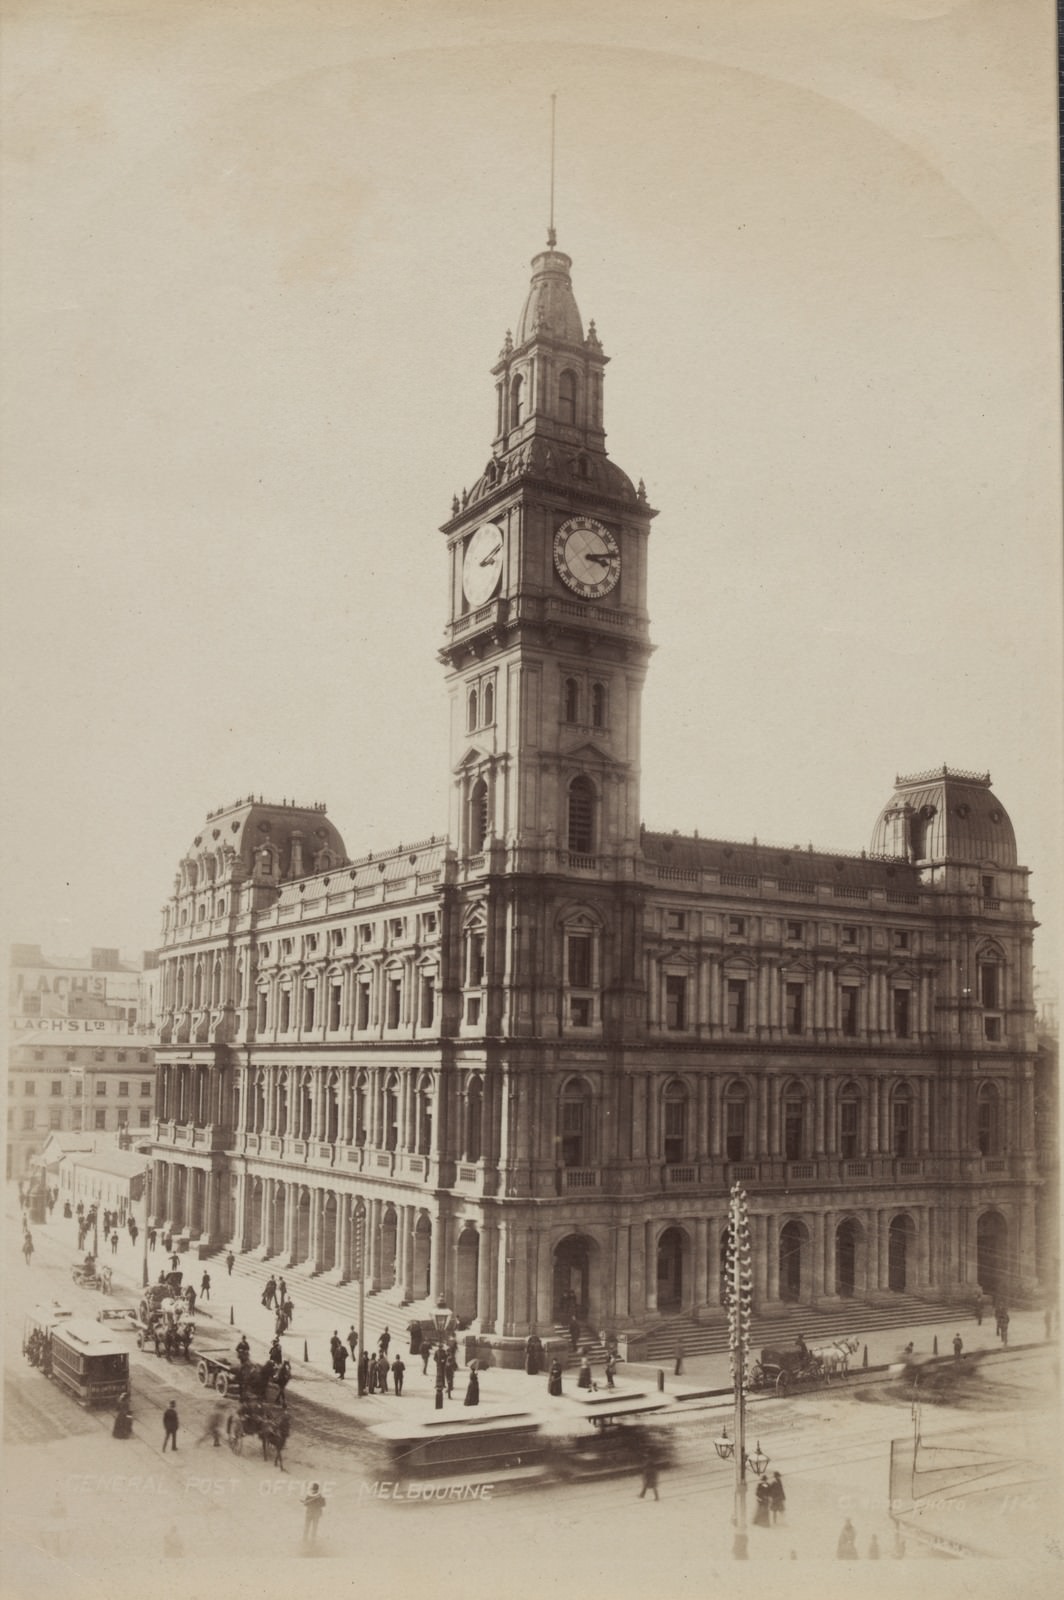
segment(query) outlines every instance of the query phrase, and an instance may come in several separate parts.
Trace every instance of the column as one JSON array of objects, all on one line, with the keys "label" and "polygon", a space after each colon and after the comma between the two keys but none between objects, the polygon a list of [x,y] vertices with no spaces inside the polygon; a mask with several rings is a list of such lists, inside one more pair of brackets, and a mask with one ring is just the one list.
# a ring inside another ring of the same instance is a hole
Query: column
[{"label": "column", "polygon": [[877,1292],[880,1286],[880,1216],[876,1209],[870,1208],[866,1215],[867,1263],[867,1287],[869,1292]]},{"label": "column", "polygon": [[[444,1270],[447,1224],[445,1216],[441,1212],[433,1219],[430,1248],[430,1294],[434,1303],[438,1303],[441,1297],[446,1298]],[[437,1136],[434,1118],[433,1141],[435,1146]]]},{"label": "column", "polygon": [[659,1086],[656,1074],[648,1074],[645,1079],[647,1091],[646,1159],[650,1162],[661,1161],[661,1146],[659,1124]]},{"label": "column", "polygon": [[711,1093],[712,1109],[710,1127],[710,1154],[713,1159],[720,1159],[723,1151],[723,1083],[720,1075],[714,1073],[711,1082]]},{"label": "column", "polygon": [[823,1294],[832,1292],[826,1282],[824,1269],[825,1259],[825,1218],[822,1212],[818,1211],[813,1214],[812,1245],[811,1299],[815,1303]]},{"label": "column", "polygon": [[648,1219],[643,1226],[643,1246],[645,1277],[645,1301],[647,1310],[657,1310],[657,1262],[654,1235],[655,1224]]},{"label": "column", "polygon": [[878,1078],[872,1078],[868,1084],[867,1093],[869,1122],[868,1135],[868,1146],[870,1155],[874,1157],[878,1154],[880,1145]]},{"label": "column", "polygon": [[241,1252],[247,1249],[247,1174],[242,1171],[237,1173],[236,1181],[235,1214],[233,1220],[232,1237],[235,1250]]},{"label": "column", "polygon": [[217,1210],[218,1180],[214,1170],[210,1168],[205,1175],[204,1196],[204,1213],[201,1234],[211,1243],[216,1242],[217,1228]]},{"label": "column", "polygon": [[839,1292],[836,1280],[835,1259],[836,1253],[835,1246],[838,1217],[834,1211],[823,1212],[821,1219],[823,1251],[821,1261],[821,1275],[824,1295],[834,1296]]},{"label": "column", "polygon": [[260,1201],[259,1236],[264,1254],[270,1254],[270,1195],[274,1180],[265,1177],[261,1182]]},{"label": "column", "polygon": [[695,1133],[695,1151],[696,1159],[701,1162],[708,1156],[709,1146],[709,1129],[710,1113],[709,1109],[710,1081],[704,1072],[699,1074],[697,1082],[697,1121]]},{"label": "column", "polygon": [[781,1155],[780,1120],[780,1098],[781,1084],[775,1074],[766,1075],[767,1121],[767,1153],[775,1159]]},{"label": "column", "polygon": [[[767,1215],[758,1219],[760,1226],[760,1252],[762,1256],[765,1291],[765,1296],[769,1302],[779,1301],[779,1244],[777,1219],[775,1215]],[[755,1284],[758,1275],[755,1269]]]},{"label": "column", "polygon": [[769,1025],[770,971],[762,962],[757,967],[754,980],[756,987],[756,1019],[758,1030],[764,1030]]},{"label": "column", "polygon": [[814,1156],[819,1157],[825,1155],[825,1101],[826,1083],[825,1074],[817,1074],[814,1084]]},{"label": "column", "polygon": [[757,1134],[755,1151],[758,1156],[770,1150],[768,1122],[768,1076],[763,1071],[758,1074],[756,1086],[757,1100]]},{"label": "column", "polygon": [[382,1281],[382,1242],[381,1235],[383,1211],[383,1204],[380,1198],[374,1198],[369,1201],[367,1221],[367,1285],[374,1290],[385,1287]]},{"label": "column", "polygon": [[404,1205],[400,1210],[403,1234],[402,1273],[402,1296],[404,1301],[410,1301],[415,1298],[414,1287],[414,1266],[416,1213],[414,1205]]},{"label": "column", "polygon": [[630,1264],[631,1250],[631,1228],[627,1225],[619,1225],[613,1232],[612,1240],[615,1253],[614,1272],[614,1310],[616,1319],[626,1318],[631,1315],[632,1304],[631,1299]]},{"label": "column", "polygon": [[477,1278],[477,1313],[481,1332],[494,1331],[494,1287],[497,1270],[497,1225],[493,1223],[482,1223],[480,1231]]},{"label": "column", "polygon": [[708,1247],[709,1227],[707,1218],[699,1216],[695,1218],[694,1227],[693,1261],[694,1269],[694,1297],[693,1304],[697,1307],[706,1304],[708,1299]]},{"label": "column", "polygon": [[294,1181],[283,1182],[284,1200],[284,1209],[282,1255],[285,1265],[294,1265],[295,1253],[295,1236],[298,1187]]},{"label": "column", "polygon": [[351,1197],[345,1193],[337,1193],[336,1245],[336,1271],[339,1283],[347,1282],[351,1275],[350,1270],[351,1204]]},{"label": "column", "polygon": [[[753,1290],[752,1295],[754,1314],[770,1295],[769,1258],[770,1253],[768,1219],[762,1214],[754,1214],[749,1217],[751,1237]],[[775,1277],[775,1288],[778,1293],[778,1259]]]}]

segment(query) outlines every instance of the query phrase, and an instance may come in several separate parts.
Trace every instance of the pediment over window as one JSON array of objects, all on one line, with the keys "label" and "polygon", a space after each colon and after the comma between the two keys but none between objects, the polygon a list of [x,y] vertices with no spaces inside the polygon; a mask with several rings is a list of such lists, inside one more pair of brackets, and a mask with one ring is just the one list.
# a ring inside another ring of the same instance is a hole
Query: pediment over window
[{"label": "pediment over window", "polygon": [[567,761],[574,760],[597,765],[605,764],[616,765],[616,758],[592,741],[587,741],[561,752]]},{"label": "pediment over window", "polygon": [[469,771],[485,765],[492,760],[492,754],[486,747],[473,744],[468,747],[463,755],[455,764],[454,772]]}]

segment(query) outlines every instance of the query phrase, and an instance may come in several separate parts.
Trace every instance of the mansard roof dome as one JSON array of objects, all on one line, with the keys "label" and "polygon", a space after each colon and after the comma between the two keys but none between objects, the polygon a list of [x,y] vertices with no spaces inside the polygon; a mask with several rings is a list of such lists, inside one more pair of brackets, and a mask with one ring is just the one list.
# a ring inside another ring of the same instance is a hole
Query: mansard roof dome
[{"label": "mansard roof dome", "polygon": [[1018,865],[1017,845],[1011,820],[991,789],[990,773],[980,774],[943,768],[895,778],[895,793],[878,818],[871,838],[873,852],[905,851],[913,860],[989,863],[1004,867]]},{"label": "mansard roof dome", "polygon": [[568,254],[549,248],[534,257],[532,262],[533,274],[531,286],[517,325],[514,342],[519,347],[540,332],[552,338],[583,345],[584,331],[579,311],[574,298],[570,273],[572,262]]},{"label": "mansard roof dome", "polygon": [[240,876],[270,877],[276,881],[303,877],[346,864],[348,858],[341,835],[325,814],[324,804],[304,806],[286,801],[271,803],[253,795],[210,814],[189,850],[187,860],[194,862],[201,856],[215,856],[222,851]]}]

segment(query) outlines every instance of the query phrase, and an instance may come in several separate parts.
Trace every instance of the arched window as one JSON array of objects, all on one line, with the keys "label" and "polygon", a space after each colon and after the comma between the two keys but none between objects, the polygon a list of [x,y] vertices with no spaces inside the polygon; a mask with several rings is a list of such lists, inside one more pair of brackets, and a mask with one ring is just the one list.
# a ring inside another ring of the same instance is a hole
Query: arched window
[{"label": "arched window", "polygon": [[486,783],[481,779],[475,783],[470,796],[469,849],[472,854],[483,850],[488,832],[488,793]]},{"label": "arched window", "polygon": [[519,373],[512,379],[510,389],[510,429],[518,428],[522,420],[523,404],[523,379]]},{"label": "arched window", "polygon": [[559,374],[558,385],[558,415],[561,422],[575,425],[576,415],[577,382],[575,373],[567,368]]},{"label": "arched window", "polygon": [[569,850],[576,853],[590,854],[594,847],[595,794],[592,784],[585,776],[575,777],[569,786],[567,836]]},{"label": "arched window", "polygon": [[330,1143],[335,1143],[338,1137],[339,1129],[339,1082],[338,1075],[334,1072],[329,1075],[326,1086],[326,1101],[325,1140]]},{"label": "arched window", "polygon": [[483,723],[488,726],[493,724],[495,719],[494,710],[494,685],[489,681],[484,687],[483,702]]},{"label": "arched window", "polygon": [[747,1142],[748,1096],[744,1085],[735,1083],[730,1086],[725,1096],[724,1107],[725,1126],[724,1131],[725,1155],[728,1162],[738,1162],[745,1159]]},{"label": "arched window", "polygon": [[387,1079],[384,1090],[382,1109],[382,1131],[384,1148],[389,1151],[394,1151],[398,1148],[399,1122],[399,1082],[397,1074],[391,1073]]},{"label": "arched window", "polygon": [[591,717],[592,725],[596,728],[604,728],[606,721],[606,688],[604,684],[597,682],[592,685],[591,698]]},{"label": "arched window", "polygon": [[663,1099],[663,1156],[666,1164],[679,1164],[687,1158],[687,1147],[688,1093],[683,1083],[674,1079],[666,1086]]},{"label": "arched window", "polygon": [[476,686],[469,689],[467,700],[467,731],[474,731],[478,724],[478,696]]},{"label": "arched window", "polygon": [[360,1074],[355,1082],[353,1092],[353,1119],[354,1141],[356,1145],[361,1146],[365,1145],[367,1141],[367,1082],[364,1074]]},{"label": "arched window", "polygon": [[472,1162],[480,1161],[482,1146],[482,1088],[480,1079],[475,1077],[470,1080],[466,1097],[465,1160]]},{"label": "arched window", "polygon": [[559,1148],[561,1164],[568,1168],[581,1168],[590,1165],[591,1093],[588,1084],[582,1080],[572,1080],[564,1087],[559,1106]]},{"label": "arched window", "polygon": [[853,1082],[847,1082],[839,1091],[837,1105],[839,1154],[844,1159],[854,1159],[861,1154],[861,1099],[859,1090]]},{"label": "arched window", "polygon": [[175,1009],[181,1009],[184,1007],[185,983],[185,974],[183,961],[177,963],[175,994]]},{"label": "arched window", "polygon": [[309,1139],[312,1135],[312,1086],[313,1082],[311,1073],[307,1071],[302,1075],[299,1087],[298,1108],[298,1129],[297,1136],[303,1139]]},{"label": "arched window", "polygon": [[426,1077],[421,1080],[417,1096],[417,1114],[416,1153],[423,1156],[431,1155],[433,1105],[432,1086],[431,1079]]},{"label": "arched window", "polygon": [[221,956],[216,956],[212,970],[211,1004],[216,1007],[221,1004],[222,978],[222,963]]},{"label": "arched window", "polygon": [[576,679],[570,677],[565,680],[563,691],[563,718],[566,723],[576,723],[579,719],[579,686]]},{"label": "arched window", "polygon": [[197,961],[194,968],[193,981],[193,1008],[198,1009],[203,1005],[203,970],[201,961]]},{"label": "arched window", "polygon": [[1001,1151],[1000,1130],[999,1101],[997,1089],[993,1084],[983,1083],[978,1090],[976,1110],[976,1127],[978,1148],[981,1156],[997,1156]]},{"label": "arched window", "polygon": [[278,1136],[284,1137],[289,1132],[289,1094],[287,1074],[282,1072],[279,1079],[277,1094],[276,1125],[276,1132]]},{"label": "arched window", "polygon": [[792,1086],[785,1094],[783,1105],[783,1151],[785,1159],[789,1161],[798,1161],[803,1159],[805,1152],[806,1100],[799,1086]]},{"label": "arched window", "polygon": [[895,1157],[910,1157],[913,1152],[913,1105],[912,1092],[907,1084],[901,1084],[894,1091],[891,1104],[891,1150]]}]

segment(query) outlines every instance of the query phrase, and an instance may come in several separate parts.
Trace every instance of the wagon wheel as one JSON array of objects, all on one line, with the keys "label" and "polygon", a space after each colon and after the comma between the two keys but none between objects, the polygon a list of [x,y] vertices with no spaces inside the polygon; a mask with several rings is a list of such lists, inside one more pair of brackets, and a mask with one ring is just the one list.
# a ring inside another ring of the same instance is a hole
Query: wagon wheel
[{"label": "wagon wheel", "polygon": [[781,1370],[777,1377],[775,1386],[777,1394],[782,1396],[788,1393],[790,1385],[790,1376],[786,1370]]},{"label": "wagon wheel", "polygon": [[199,1381],[202,1385],[210,1387],[211,1382],[210,1370],[206,1360],[201,1358],[197,1364],[196,1372]]},{"label": "wagon wheel", "polygon": [[221,1397],[225,1397],[229,1393],[230,1383],[230,1378],[228,1373],[223,1370],[219,1370],[215,1376],[214,1383],[215,1389]]}]

